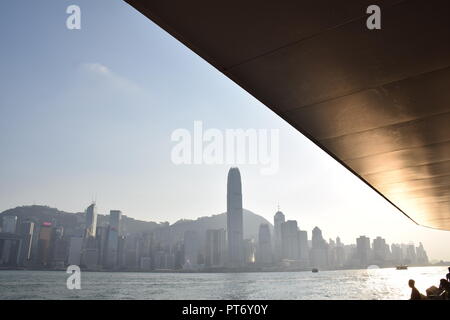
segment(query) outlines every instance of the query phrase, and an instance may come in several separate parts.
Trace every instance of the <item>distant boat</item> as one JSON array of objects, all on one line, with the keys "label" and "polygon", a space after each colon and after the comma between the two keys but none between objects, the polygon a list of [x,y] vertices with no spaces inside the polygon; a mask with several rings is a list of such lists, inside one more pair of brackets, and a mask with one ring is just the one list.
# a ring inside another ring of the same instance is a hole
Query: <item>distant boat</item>
[{"label": "distant boat", "polygon": [[408,266],[406,265],[398,265],[397,267],[396,265],[396,270],[404,270],[408,269]]},{"label": "distant boat", "polygon": [[312,271],[314,273],[316,273],[320,271],[316,268],[313,268]]}]

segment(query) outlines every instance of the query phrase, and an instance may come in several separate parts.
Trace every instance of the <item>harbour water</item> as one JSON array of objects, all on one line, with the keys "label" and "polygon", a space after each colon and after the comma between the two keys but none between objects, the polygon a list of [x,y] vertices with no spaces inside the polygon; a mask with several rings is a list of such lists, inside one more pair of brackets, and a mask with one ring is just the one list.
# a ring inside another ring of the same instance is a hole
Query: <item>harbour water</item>
[{"label": "harbour water", "polygon": [[424,294],[426,289],[433,285],[438,286],[440,280],[448,272],[446,267],[413,267],[406,270],[395,270],[395,268],[379,269],[349,270],[310,272],[222,273],[144,273],[112,272],[81,272],[81,290],[68,290],[66,284],[69,274],[59,271],[0,271],[0,300],[11,299],[179,299],[251,299],[393,299],[408,299],[410,292],[407,283],[409,279],[414,279],[420,292]]}]

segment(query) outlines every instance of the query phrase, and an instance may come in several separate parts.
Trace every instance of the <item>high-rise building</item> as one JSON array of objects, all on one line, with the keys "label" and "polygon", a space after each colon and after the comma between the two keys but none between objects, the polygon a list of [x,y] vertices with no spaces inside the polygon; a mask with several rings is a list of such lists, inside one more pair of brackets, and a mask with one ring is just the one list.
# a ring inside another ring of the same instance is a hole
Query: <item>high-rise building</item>
[{"label": "high-rise building", "polygon": [[305,231],[299,230],[299,246],[300,252],[299,254],[300,266],[305,267],[310,266],[309,255],[308,236],[307,231]]},{"label": "high-rise building", "polygon": [[18,235],[11,233],[0,233],[0,265],[13,266],[17,266],[20,261],[19,261],[21,246],[22,238]]},{"label": "high-rise building", "polygon": [[21,223],[19,233],[22,238],[22,243],[19,260],[19,264],[23,266],[27,266],[31,264],[32,254],[31,256],[32,250],[32,246],[34,227],[34,223],[29,221],[28,221]]},{"label": "high-rise building", "polygon": [[85,211],[85,228],[83,245],[81,255],[81,265],[88,270],[98,270],[102,264],[100,247],[101,237],[97,238],[97,214],[96,205],[94,201]]},{"label": "high-rise building", "polygon": [[38,244],[38,264],[41,266],[48,266],[51,261],[51,250],[53,231],[52,222],[43,222],[41,226],[39,235]]},{"label": "high-rise building", "polygon": [[396,265],[403,264],[403,256],[402,249],[401,245],[397,244],[393,244],[391,245],[392,259],[393,263],[398,264]]},{"label": "high-rise building", "polygon": [[356,239],[356,253],[361,267],[367,267],[370,262],[371,258],[371,251],[370,240],[368,237],[364,236],[360,236],[360,237]]},{"label": "high-rise building", "polygon": [[153,231],[154,239],[155,243],[159,248],[160,249],[165,251],[166,252],[170,252],[171,242],[172,238],[171,235],[170,224],[167,222],[162,224],[157,228]]},{"label": "high-rise building", "polygon": [[374,239],[372,244],[373,252],[373,263],[379,266],[380,266],[384,265],[388,258],[390,253],[389,247],[386,243],[385,239],[382,238],[378,236],[378,237]]},{"label": "high-rise building", "polygon": [[256,249],[255,239],[254,238],[250,238],[248,239],[244,239],[243,241],[244,263],[248,265],[250,264],[254,264],[255,263]]},{"label": "high-rise building", "polygon": [[124,260],[123,263],[123,267],[134,269],[137,269],[139,265],[139,253],[138,249],[139,243],[139,238],[135,235],[130,235],[126,237],[126,238],[123,249]]},{"label": "high-rise building", "polygon": [[112,229],[115,230],[121,235],[120,231],[121,229],[121,224],[122,212],[119,210],[110,210],[110,215],[109,224]]},{"label": "high-rise building", "polygon": [[81,262],[81,255],[83,243],[83,238],[81,237],[71,237],[69,241],[68,265],[73,265],[80,266]]},{"label": "high-rise building", "polygon": [[143,270],[151,270],[152,265],[152,261],[151,257],[152,253],[153,235],[152,233],[144,233],[140,239],[138,243],[138,252],[140,269]]},{"label": "high-rise building", "polygon": [[178,270],[183,268],[184,264],[185,264],[184,251],[184,242],[180,240],[176,242],[172,249],[174,256],[174,269]]},{"label": "high-rise building", "polygon": [[97,204],[93,203],[86,209],[85,213],[86,215],[86,237],[95,237],[96,235],[97,215],[96,209],[96,205]]},{"label": "high-rise building", "polygon": [[297,221],[293,220],[289,220],[281,224],[282,251],[282,259],[293,260],[299,260],[300,256],[300,247],[299,230],[297,225]]},{"label": "high-rise building", "polygon": [[23,237],[17,234],[16,235],[17,221],[17,216],[11,215],[3,215],[3,217],[0,217],[1,221],[0,238],[0,265],[9,266],[16,266],[20,264],[20,253],[23,241]]},{"label": "high-rise building", "polygon": [[422,243],[419,243],[419,245],[416,249],[417,261],[418,264],[428,264],[428,257],[426,252],[424,248]]},{"label": "high-rise building", "polygon": [[126,254],[125,256],[126,250],[126,246],[127,240],[126,236],[120,235],[119,235],[118,239],[117,254],[117,258],[116,262],[115,267],[121,269],[125,267],[125,262]]},{"label": "high-rise building", "polygon": [[51,263],[53,267],[58,268],[64,268],[67,262],[68,256],[67,256],[69,244],[67,238],[64,237],[64,227],[60,226],[53,229],[53,233],[51,247]]},{"label": "high-rise building", "polygon": [[330,238],[328,242],[328,267],[333,269],[334,268],[335,268],[337,263],[336,250],[336,244],[334,240]]},{"label": "high-rise building", "polygon": [[32,241],[31,250],[31,261],[33,265],[36,264],[37,264],[39,251],[38,249],[39,245],[39,236],[40,232],[41,224],[39,220],[34,221],[35,225],[34,226]]},{"label": "high-rise building", "polygon": [[339,237],[337,237],[336,240],[336,248],[335,246],[336,254],[336,267],[338,268],[342,268],[345,264],[346,257],[345,252],[344,245],[341,241]]},{"label": "high-rise building", "polygon": [[196,269],[198,266],[198,261],[200,250],[200,241],[198,233],[196,231],[188,230],[184,232],[184,260],[183,269]]},{"label": "high-rise building", "polygon": [[324,239],[321,230],[317,227],[315,227],[312,232],[311,253],[311,258],[310,258],[312,266],[316,268],[328,268],[328,262],[329,256],[328,251],[329,247],[327,243]]},{"label": "high-rise building", "polygon": [[268,224],[261,224],[259,229],[258,240],[258,248],[256,256],[256,262],[259,264],[270,264],[273,262],[272,245],[271,235],[270,232],[270,228]]},{"label": "high-rise building", "polygon": [[243,253],[243,217],[242,194],[241,178],[239,169],[234,167],[229,170],[227,182],[227,225],[228,247],[228,264],[233,267],[242,266],[244,261]]},{"label": "high-rise building", "polygon": [[121,211],[117,210],[110,210],[110,216],[108,234],[107,250],[106,261],[106,268],[114,268],[118,266],[118,262],[121,257],[119,251],[119,244],[121,216],[122,215]]},{"label": "high-rise building", "polygon": [[93,236],[89,236],[83,239],[82,258],[81,263],[87,270],[95,270],[99,269],[101,262],[99,259],[100,258],[99,243],[100,239],[92,237]]},{"label": "high-rise building", "polygon": [[12,234],[16,233],[17,221],[17,216],[13,215],[4,215],[2,219],[2,232],[7,233],[12,233]]},{"label": "high-rise building", "polygon": [[226,233],[224,229],[211,229],[206,231],[206,242],[205,263],[206,267],[219,267],[223,266],[225,262],[226,242]]},{"label": "high-rise building", "polygon": [[106,265],[107,248],[108,236],[108,227],[102,226],[98,226],[96,229],[96,237],[98,248],[98,264],[102,266]]},{"label": "high-rise building", "polygon": [[281,228],[281,224],[285,222],[285,218],[284,214],[280,211],[277,211],[274,217],[274,256],[277,261],[281,260],[282,254],[282,245]]},{"label": "high-rise building", "polygon": [[409,264],[414,264],[418,261],[417,260],[416,252],[414,244],[411,243],[406,246],[406,263]]}]

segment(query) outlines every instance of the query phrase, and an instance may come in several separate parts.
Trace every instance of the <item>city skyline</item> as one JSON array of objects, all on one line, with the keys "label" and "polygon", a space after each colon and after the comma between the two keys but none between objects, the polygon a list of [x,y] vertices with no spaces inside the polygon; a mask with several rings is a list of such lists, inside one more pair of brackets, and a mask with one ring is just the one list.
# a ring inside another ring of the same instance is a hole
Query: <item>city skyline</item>
[{"label": "city skyline", "polygon": [[[297,220],[285,220],[284,212],[280,211],[280,207],[278,204],[278,209],[273,216],[274,220],[272,221],[268,219],[268,223],[273,227],[273,233],[269,233],[268,237],[272,239],[271,243],[274,257],[283,255],[283,250],[290,250],[281,247],[281,225],[284,224],[287,229],[291,223],[292,227],[291,230],[298,229],[300,233],[299,237],[308,237],[309,232],[301,230],[297,227]],[[91,237],[95,238],[95,230],[92,235],[92,225],[97,225],[97,221],[96,219],[99,213],[97,213],[98,210],[95,201],[92,204],[88,206],[84,212],[86,219],[86,227],[84,233],[86,237]],[[100,214],[104,216],[109,216],[110,221],[116,221],[111,224],[113,230],[118,230],[120,218],[118,216],[122,215],[122,210],[109,210],[109,214],[103,213]],[[310,229],[312,238],[307,238],[308,244],[314,243],[314,231],[320,232],[319,239],[323,239],[327,244],[331,244],[323,237],[321,229],[314,225],[314,228]],[[404,247],[417,244],[412,239],[406,239],[408,240],[396,241],[392,241],[392,246],[400,246]],[[364,237],[368,239],[376,239],[380,238],[386,241],[379,233],[375,235],[364,235],[353,238],[357,240],[361,237]],[[432,257],[429,259],[436,262],[439,261],[446,261],[446,258],[440,257]],[[340,235],[335,235],[326,238],[331,242],[335,240],[332,239],[340,239]],[[13,216],[3,215],[4,219],[8,221]],[[181,219],[168,224],[170,226],[176,222],[185,220],[187,219]],[[240,250],[244,250],[243,245],[245,239],[242,239],[242,242]],[[166,221],[160,221],[159,224],[162,225],[169,223]],[[230,237],[226,237],[225,240],[229,242]],[[10,223],[6,222],[5,226],[11,225]],[[228,228],[224,228],[224,232],[227,232]],[[279,221],[281,215],[284,219]],[[105,224],[98,226],[101,227],[105,227]],[[144,222],[152,220],[141,220]],[[80,242],[80,249],[82,246],[82,242]],[[260,227],[265,227],[262,223]],[[4,232],[3,231],[0,227],[0,232]],[[223,213],[227,214],[228,210]],[[14,220],[18,220],[16,216]],[[354,244],[358,244],[356,240]],[[422,246],[422,242],[418,243]],[[275,249],[279,247],[279,251]],[[277,218],[279,222],[277,225]],[[259,239],[252,239],[257,241]],[[191,220],[195,222],[195,219]],[[216,231],[215,229],[210,231]],[[91,225],[91,227],[87,226]],[[98,229],[96,229],[97,233]]]},{"label": "city skyline", "polygon": [[258,234],[244,239],[243,198],[241,176],[238,167],[229,168],[227,180],[227,197],[226,229],[204,229],[205,238],[193,229],[186,229],[181,237],[174,237],[168,224],[162,224],[153,229],[146,230],[136,233],[125,232],[122,221],[123,213],[119,210],[110,210],[108,223],[97,225],[97,214],[96,203],[89,204],[83,215],[83,219],[70,222],[66,220],[30,217],[2,214],[0,236],[0,267],[15,267],[59,269],[72,265],[76,265],[88,270],[139,270],[144,271],[169,270],[202,271],[206,270],[231,271],[270,271],[319,269],[324,270],[364,268],[374,265],[385,267],[407,264],[429,266],[428,256],[422,244],[387,244],[385,239],[378,235],[371,244],[369,236],[361,236],[356,239],[356,244],[345,245],[340,238],[325,240],[321,229],[317,226],[312,229],[310,238],[307,231],[300,229],[297,220],[287,220],[280,208],[273,216],[273,235],[269,223],[260,223]]},{"label": "city skyline", "polygon": [[[297,220],[285,220],[285,216],[279,207],[273,217],[273,224],[270,220],[260,225],[260,230],[266,233],[263,239],[271,239],[271,249],[275,260],[280,258],[284,254],[283,250],[290,250],[281,247],[281,224],[287,231],[291,224],[291,232],[297,229],[300,233],[299,237],[303,237],[308,241],[308,245],[312,245],[316,241],[314,238],[323,240],[328,244],[334,243],[333,236],[328,238],[329,242],[323,237],[321,229],[316,226],[311,230],[312,239],[308,239],[308,232],[301,230],[297,225]],[[93,236],[90,225],[97,225],[97,214],[96,203],[94,202],[85,209],[84,213],[86,222],[82,233],[84,238],[95,238],[95,231]],[[17,223],[17,216],[7,215],[0,216],[0,233],[16,233],[12,230],[19,230]],[[122,211],[118,210],[109,210],[109,214],[103,214],[103,216],[109,217],[109,224],[104,223],[99,225],[100,228],[109,227],[114,231],[119,230]],[[387,241],[379,235],[375,236],[370,236],[364,235],[354,239],[358,239],[362,238]],[[415,244],[413,240],[406,240],[406,243],[392,243],[392,245],[403,245],[403,246]],[[23,222],[25,230],[34,230],[28,224],[31,222],[27,220]],[[167,222],[159,222],[159,226],[172,226]],[[340,237],[338,234],[334,239],[336,239],[336,243],[340,244]],[[43,226],[48,227],[50,222],[42,222]],[[270,232],[269,225],[273,228],[273,232]],[[230,237],[225,237],[227,242]],[[444,259],[432,259],[435,260],[446,260]],[[122,233],[118,231],[117,236]],[[224,231],[229,230],[225,227]],[[260,237],[259,233],[256,238]],[[95,213],[92,218],[93,211]]]},{"label": "city skyline", "polygon": [[[69,265],[81,265],[89,270],[98,270],[100,265],[107,269],[127,269],[125,248],[129,246],[128,239],[156,239],[157,247],[168,250],[168,253],[159,253],[158,259],[145,256],[138,258],[139,263],[132,270],[140,269],[144,271],[159,270],[153,266],[158,264],[163,269],[178,269],[200,271],[202,263],[193,262],[202,251],[199,246],[197,232],[189,230],[185,232],[181,246],[177,243],[173,246],[166,226],[162,225],[149,233],[123,235],[121,224],[122,211],[110,210],[109,223],[97,226],[97,237],[89,234],[89,222],[93,222],[90,216],[92,205],[85,210],[85,222],[78,231],[79,236],[71,236],[66,244],[67,253],[61,248],[62,244],[57,241],[63,241],[64,227],[48,222],[37,223],[34,219],[27,219],[18,225],[17,216],[6,215],[2,217],[0,240],[2,247],[0,258],[0,266],[15,266],[4,262],[9,260],[5,255],[11,254],[21,267],[40,267],[63,268]],[[327,270],[340,269],[364,268],[376,265],[380,267],[390,267],[403,264],[428,265],[429,260],[422,242],[416,246],[414,242],[389,244],[380,235],[373,239],[363,235],[357,238],[354,243],[347,244],[341,243],[340,238],[325,240],[320,229],[316,226],[308,238],[308,231],[299,229],[296,220],[281,221],[281,248],[279,252],[275,251],[277,231],[274,227],[272,234],[267,223],[260,224],[259,232],[256,238],[245,239],[241,242],[245,260],[239,265],[227,253],[225,229],[206,229],[206,244],[203,263],[205,267],[221,268],[226,267],[236,268],[254,265],[260,267],[273,267],[281,263],[285,267],[306,269],[316,267]],[[23,236],[23,249],[4,241],[17,239],[7,234],[15,234]],[[175,264],[176,258],[173,251],[180,250],[178,254],[182,254],[177,268]],[[25,263],[27,259],[32,260],[32,247],[37,264]],[[284,215],[280,210],[274,214],[274,221],[279,220],[280,215]],[[15,255],[11,250],[18,250]],[[245,245],[251,244],[251,248]],[[37,229],[37,233],[32,232]]]}]

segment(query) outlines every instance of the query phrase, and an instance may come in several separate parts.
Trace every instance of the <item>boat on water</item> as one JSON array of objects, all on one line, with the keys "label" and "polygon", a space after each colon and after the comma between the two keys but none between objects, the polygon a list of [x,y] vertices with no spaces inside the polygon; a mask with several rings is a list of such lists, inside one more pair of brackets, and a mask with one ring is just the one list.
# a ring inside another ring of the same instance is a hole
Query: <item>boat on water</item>
[{"label": "boat on water", "polygon": [[397,267],[396,265],[396,270],[404,270],[408,269],[408,266],[406,265],[398,265]]},{"label": "boat on water", "polygon": [[316,268],[313,268],[312,271],[314,273],[316,273],[320,271]]}]

